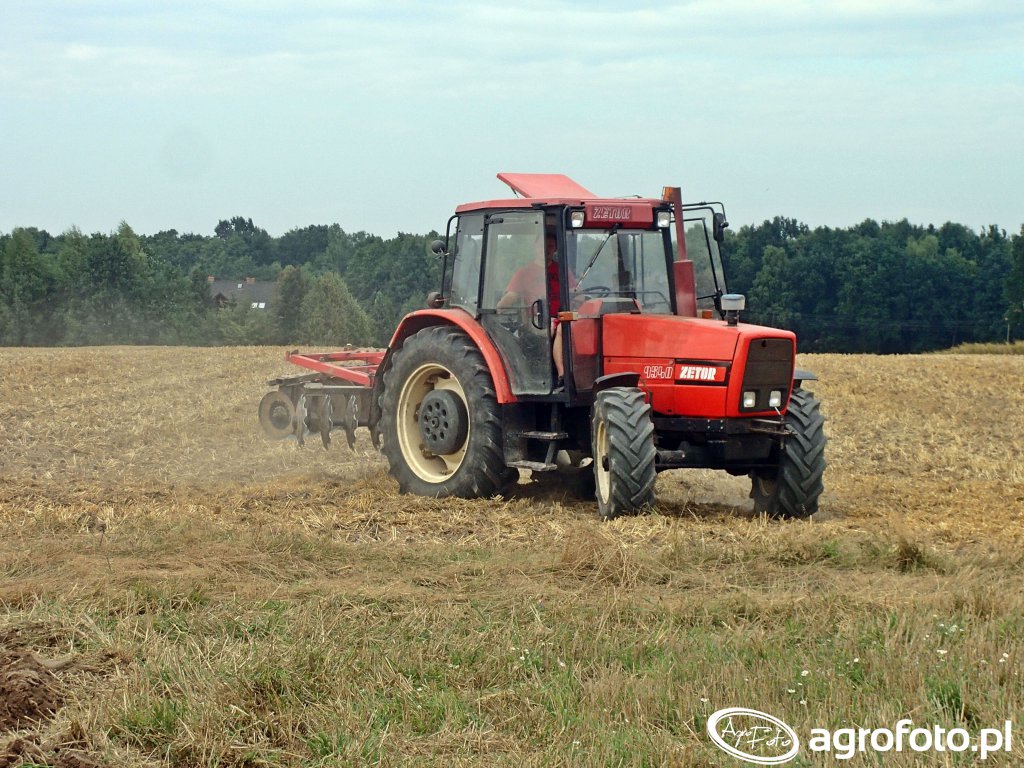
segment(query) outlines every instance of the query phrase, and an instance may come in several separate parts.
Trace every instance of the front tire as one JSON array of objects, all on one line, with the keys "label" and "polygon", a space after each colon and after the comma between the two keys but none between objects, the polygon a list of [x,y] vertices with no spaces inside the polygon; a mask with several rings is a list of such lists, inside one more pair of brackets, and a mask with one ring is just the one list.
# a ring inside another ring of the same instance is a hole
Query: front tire
[{"label": "front tire", "polygon": [[777,518],[806,518],[818,512],[819,499],[824,489],[823,476],[826,465],[825,458],[826,437],[824,433],[824,418],[820,411],[819,402],[811,392],[798,388],[793,391],[784,421],[792,432],[780,451],[778,467],[773,470],[761,470],[751,474],[752,482],[751,496],[754,500],[754,512]]},{"label": "front tire", "polygon": [[498,492],[506,478],[500,410],[489,369],[478,349],[463,332],[448,326],[435,326],[411,335],[395,353],[391,364],[384,375],[384,388],[381,396],[383,451],[389,463],[390,473],[398,482],[401,492],[433,497],[454,496],[468,498],[491,496]]},{"label": "front tire", "polygon": [[592,439],[594,463],[594,474],[599,513],[606,520],[625,514],[633,514],[654,503],[655,463],[654,427],[651,418],[651,409],[642,391],[636,388],[614,387],[599,392],[595,400],[592,416]]}]

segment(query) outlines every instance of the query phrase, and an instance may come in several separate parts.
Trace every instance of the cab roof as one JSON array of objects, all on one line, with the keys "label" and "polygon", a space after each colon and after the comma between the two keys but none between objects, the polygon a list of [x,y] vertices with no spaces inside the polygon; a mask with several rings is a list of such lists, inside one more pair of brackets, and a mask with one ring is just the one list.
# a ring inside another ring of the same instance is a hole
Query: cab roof
[{"label": "cab roof", "polygon": [[591,199],[598,197],[568,177],[562,174],[497,173],[497,178],[507,184],[514,192],[523,197],[538,198],[572,198]]},{"label": "cab roof", "polygon": [[456,214],[487,209],[529,208],[540,205],[581,205],[585,203],[620,202],[651,208],[665,204],[662,200],[651,198],[601,198],[563,174],[521,173],[502,172],[497,174],[497,178],[509,186],[518,197],[503,199],[497,199],[461,204],[456,209]]}]

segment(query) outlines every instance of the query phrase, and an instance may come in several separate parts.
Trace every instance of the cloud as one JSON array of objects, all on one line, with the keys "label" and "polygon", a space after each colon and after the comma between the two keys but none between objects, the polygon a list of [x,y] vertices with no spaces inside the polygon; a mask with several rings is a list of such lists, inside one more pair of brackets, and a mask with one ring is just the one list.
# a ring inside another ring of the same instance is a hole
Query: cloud
[{"label": "cloud", "polygon": [[66,47],[64,51],[64,58],[73,61],[92,61],[98,59],[102,54],[102,50],[96,46],[92,45],[78,44],[73,44]]},{"label": "cloud", "polygon": [[732,73],[763,72],[814,61],[815,67],[890,60],[934,60],[940,68],[951,56],[983,58],[1018,49],[1024,33],[1024,12],[1012,4],[983,4],[968,1],[846,0],[830,3],[805,0],[695,0],[690,2],[637,4],[522,1],[514,4],[488,2],[420,3],[331,2],[308,0],[287,3],[223,1],[180,4],[58,3],[67,24],[43,26],[42,10],[13,10],[11,39],[18,55],[13,80],[23,80],[23,90],[51,88],[67,91],[166,91],[174,88],[202,92],[252,87],[371,94],[378,88],[413,95],[432,85],[452,95],[460,83],[519,93],[527,85],[516,78],[566,79],[579,92],[629,86],[639,74],[686,83],[698,71],[717,70],[727,81]]}]

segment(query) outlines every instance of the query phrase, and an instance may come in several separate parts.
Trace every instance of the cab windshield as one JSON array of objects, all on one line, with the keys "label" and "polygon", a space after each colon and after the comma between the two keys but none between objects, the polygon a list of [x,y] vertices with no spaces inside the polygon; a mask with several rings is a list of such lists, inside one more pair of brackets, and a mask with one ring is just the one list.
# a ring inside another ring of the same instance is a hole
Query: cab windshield
[{"label": "cab windshield", "polygon": [[570,291],[574,306],[589,298],[616,297],[636,299],[644,313],[671,314],[670,285],[668,272],[671,254],[667,230],[649,231],[612,228],[607,230],[577,229],[568,231],[566,240],[567,262],[570,273]]}]

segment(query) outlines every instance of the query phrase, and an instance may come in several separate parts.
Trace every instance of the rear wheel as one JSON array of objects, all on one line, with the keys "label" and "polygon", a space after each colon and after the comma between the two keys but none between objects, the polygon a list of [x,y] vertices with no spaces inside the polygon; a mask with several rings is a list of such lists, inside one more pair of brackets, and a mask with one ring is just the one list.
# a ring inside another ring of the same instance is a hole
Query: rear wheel
[{"label": "rear wheel", "polygon": [[402,492],[428,496],[456,496],[469,498],[492,495],[500,490],[507,477],[503,449],[500,411],[489,369],[473,342],[462,331],[446,326],[425,329],[409,337],[395,354],[384,378],[384,388],[381,396],[383,451]]},{"label": "rear wheel", "polygon": [[654,429],[649,406],[642,391],[636,388],[614,387],[600,392],[596,397],[592,415],[592,437],[596,494],[600,515],[604,519],[637,512],[654,502],[655,460]]},{"label": "rear wheel", "polygon": [[754,500],[754,512],[780,518],[805,518],[817,512],[819,499],[824,489],[823,474],[826,466],[825,457],[826,438],[823,430],[824,420],[818,401],[811,392],[798,388],[793,391],[784,421],[793,433],[787,437],[780,453],[778,467],[772,470],[761,470],[751,474],[752,482],[751,496]]}]

